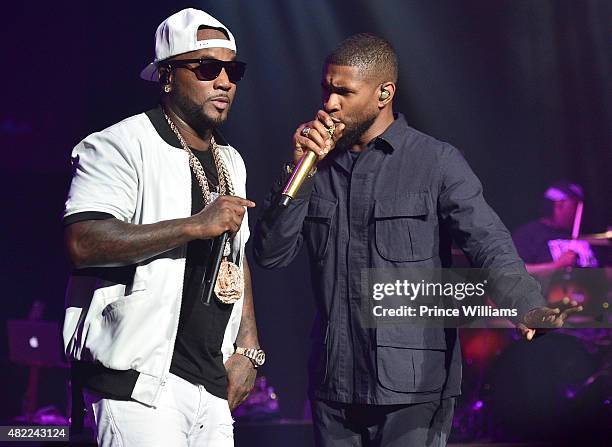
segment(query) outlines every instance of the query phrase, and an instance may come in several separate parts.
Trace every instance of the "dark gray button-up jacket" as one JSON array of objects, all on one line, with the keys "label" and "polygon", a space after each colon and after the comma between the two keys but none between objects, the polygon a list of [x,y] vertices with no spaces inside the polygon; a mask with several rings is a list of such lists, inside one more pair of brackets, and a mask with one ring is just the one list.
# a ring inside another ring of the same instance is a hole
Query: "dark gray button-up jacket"
[{"label": "dark gray button-up jacket", "polygon": [[518,308],[520,317],[530,309],[543,304],[539,286],[526,272],[506,228],[484,199],[481,184],[457,149],[409,127],[402,115],[398,115],[385,132],[369,144],[367,149],[355,160],[349,151],[336,148],[320,163],[316,175],[303,186],[298,197],[285,210],[275,206],[287,176],[279,179],[266,202],[265,209],[258,222],[254,239],[254,251],[257,262],[267,268],[287,266],[305,242],[310,257],[313,287],[318,309],[310,372],[310,392],[316,398],[348,403],[393,404],[423,402],[460,394],[461,356],[456,329],[418,328],[405,324],[371,328],[364,324],[361,303],[361,273],[363,268],[441,268],[449,265],[451,237],[462,248],[473,266],[491,269],[503,269],[509,281],[501,281],[500,306]]}]

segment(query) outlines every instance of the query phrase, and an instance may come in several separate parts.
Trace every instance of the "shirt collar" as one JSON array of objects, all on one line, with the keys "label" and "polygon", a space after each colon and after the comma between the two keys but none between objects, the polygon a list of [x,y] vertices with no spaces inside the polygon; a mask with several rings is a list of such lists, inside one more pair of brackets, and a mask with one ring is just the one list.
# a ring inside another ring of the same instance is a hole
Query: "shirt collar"
[{"label": "shirt collar", "polygon": [[[379,149],[387,153],[392,153],[394,150],[399,149],[403,146],[406,138],[406,131],[409,127],[404,117],[400,112],[394,115],[394,121],[386,128],[384,132],[372,140],[368,144],[368,150]],[[335,153],[332,151],[331,156],[334,163],[338,165],[346,171],[350,173],[353,165],[353,161],[347,148],[340,148],[339,152]]]},{"label": "shirt collar", "polygon": [[[371,142],[374,148],[389,149],[391,152],[402,147],[404,143],[406,135],[406,130],[408,129],[408,125],[404,117],[401,113],[396,113],[394,116],[394,121],[385,129],[386,130]],[[386,144],[380,144],[381,142]]]},{"label": "shirt collar", "polygon": [[[158,105],[157,107],[145,112],[160,137],[168,144],[177,148],[182,148],[182,147],[177,137],[172,130],[167,122],[161,105]],[[228,146],[227,142],[217,129],[214,129],[212,133],[217,144],[221,146]]]}]

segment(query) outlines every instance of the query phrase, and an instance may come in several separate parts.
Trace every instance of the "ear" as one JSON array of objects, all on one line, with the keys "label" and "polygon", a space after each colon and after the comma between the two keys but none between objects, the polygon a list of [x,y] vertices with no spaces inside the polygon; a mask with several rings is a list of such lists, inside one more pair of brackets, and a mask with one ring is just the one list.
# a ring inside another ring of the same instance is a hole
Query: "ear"
[{"label": "ear", "polygon": [[396,88],[395,83],[391,82],[386,82],[380,85],[378,101],[378,107],[382,109],[388,104],[392,102],[395,94]]},{"label": "ear", "polygon": [[160,67],[158,70],[158,76],[159,82],[161,86],[168,85],[172,84],[173,73],[172,72],[168,67]]}]

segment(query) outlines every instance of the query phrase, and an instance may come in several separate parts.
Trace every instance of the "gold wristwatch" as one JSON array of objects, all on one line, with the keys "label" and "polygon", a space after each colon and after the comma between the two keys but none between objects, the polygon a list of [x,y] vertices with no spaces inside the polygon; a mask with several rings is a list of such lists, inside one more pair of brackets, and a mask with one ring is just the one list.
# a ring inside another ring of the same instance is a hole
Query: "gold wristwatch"
[{"label": "gold wristwatch", "polygon": [[265,353],[262,349],[252,348],[236,347],[236,353],[244,356],[250,359],[256,369],[261,366],[265,363],[266,357]]}]

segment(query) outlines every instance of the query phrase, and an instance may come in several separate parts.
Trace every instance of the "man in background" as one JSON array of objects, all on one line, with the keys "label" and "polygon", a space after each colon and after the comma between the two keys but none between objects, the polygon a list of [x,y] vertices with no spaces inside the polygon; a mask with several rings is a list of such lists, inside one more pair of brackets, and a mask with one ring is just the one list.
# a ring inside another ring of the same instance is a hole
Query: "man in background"
[{"label": "man in background", "polygon": [[541,210],[541,217],[520,227],[513,232],[512,236],[518,252],[525,263],[526,269],[531,273],[539,276],[549,274],[566,268],[575,266],[578,256],[576,252],[571,250],[565,250],[554,260],[549,245],[549,241],[562,239],[567,240],[571,239],[573,227],[579,203],[584,202],[584,195],[581,186],[567,181],[558,181],[547,188],[542,199]]}]

